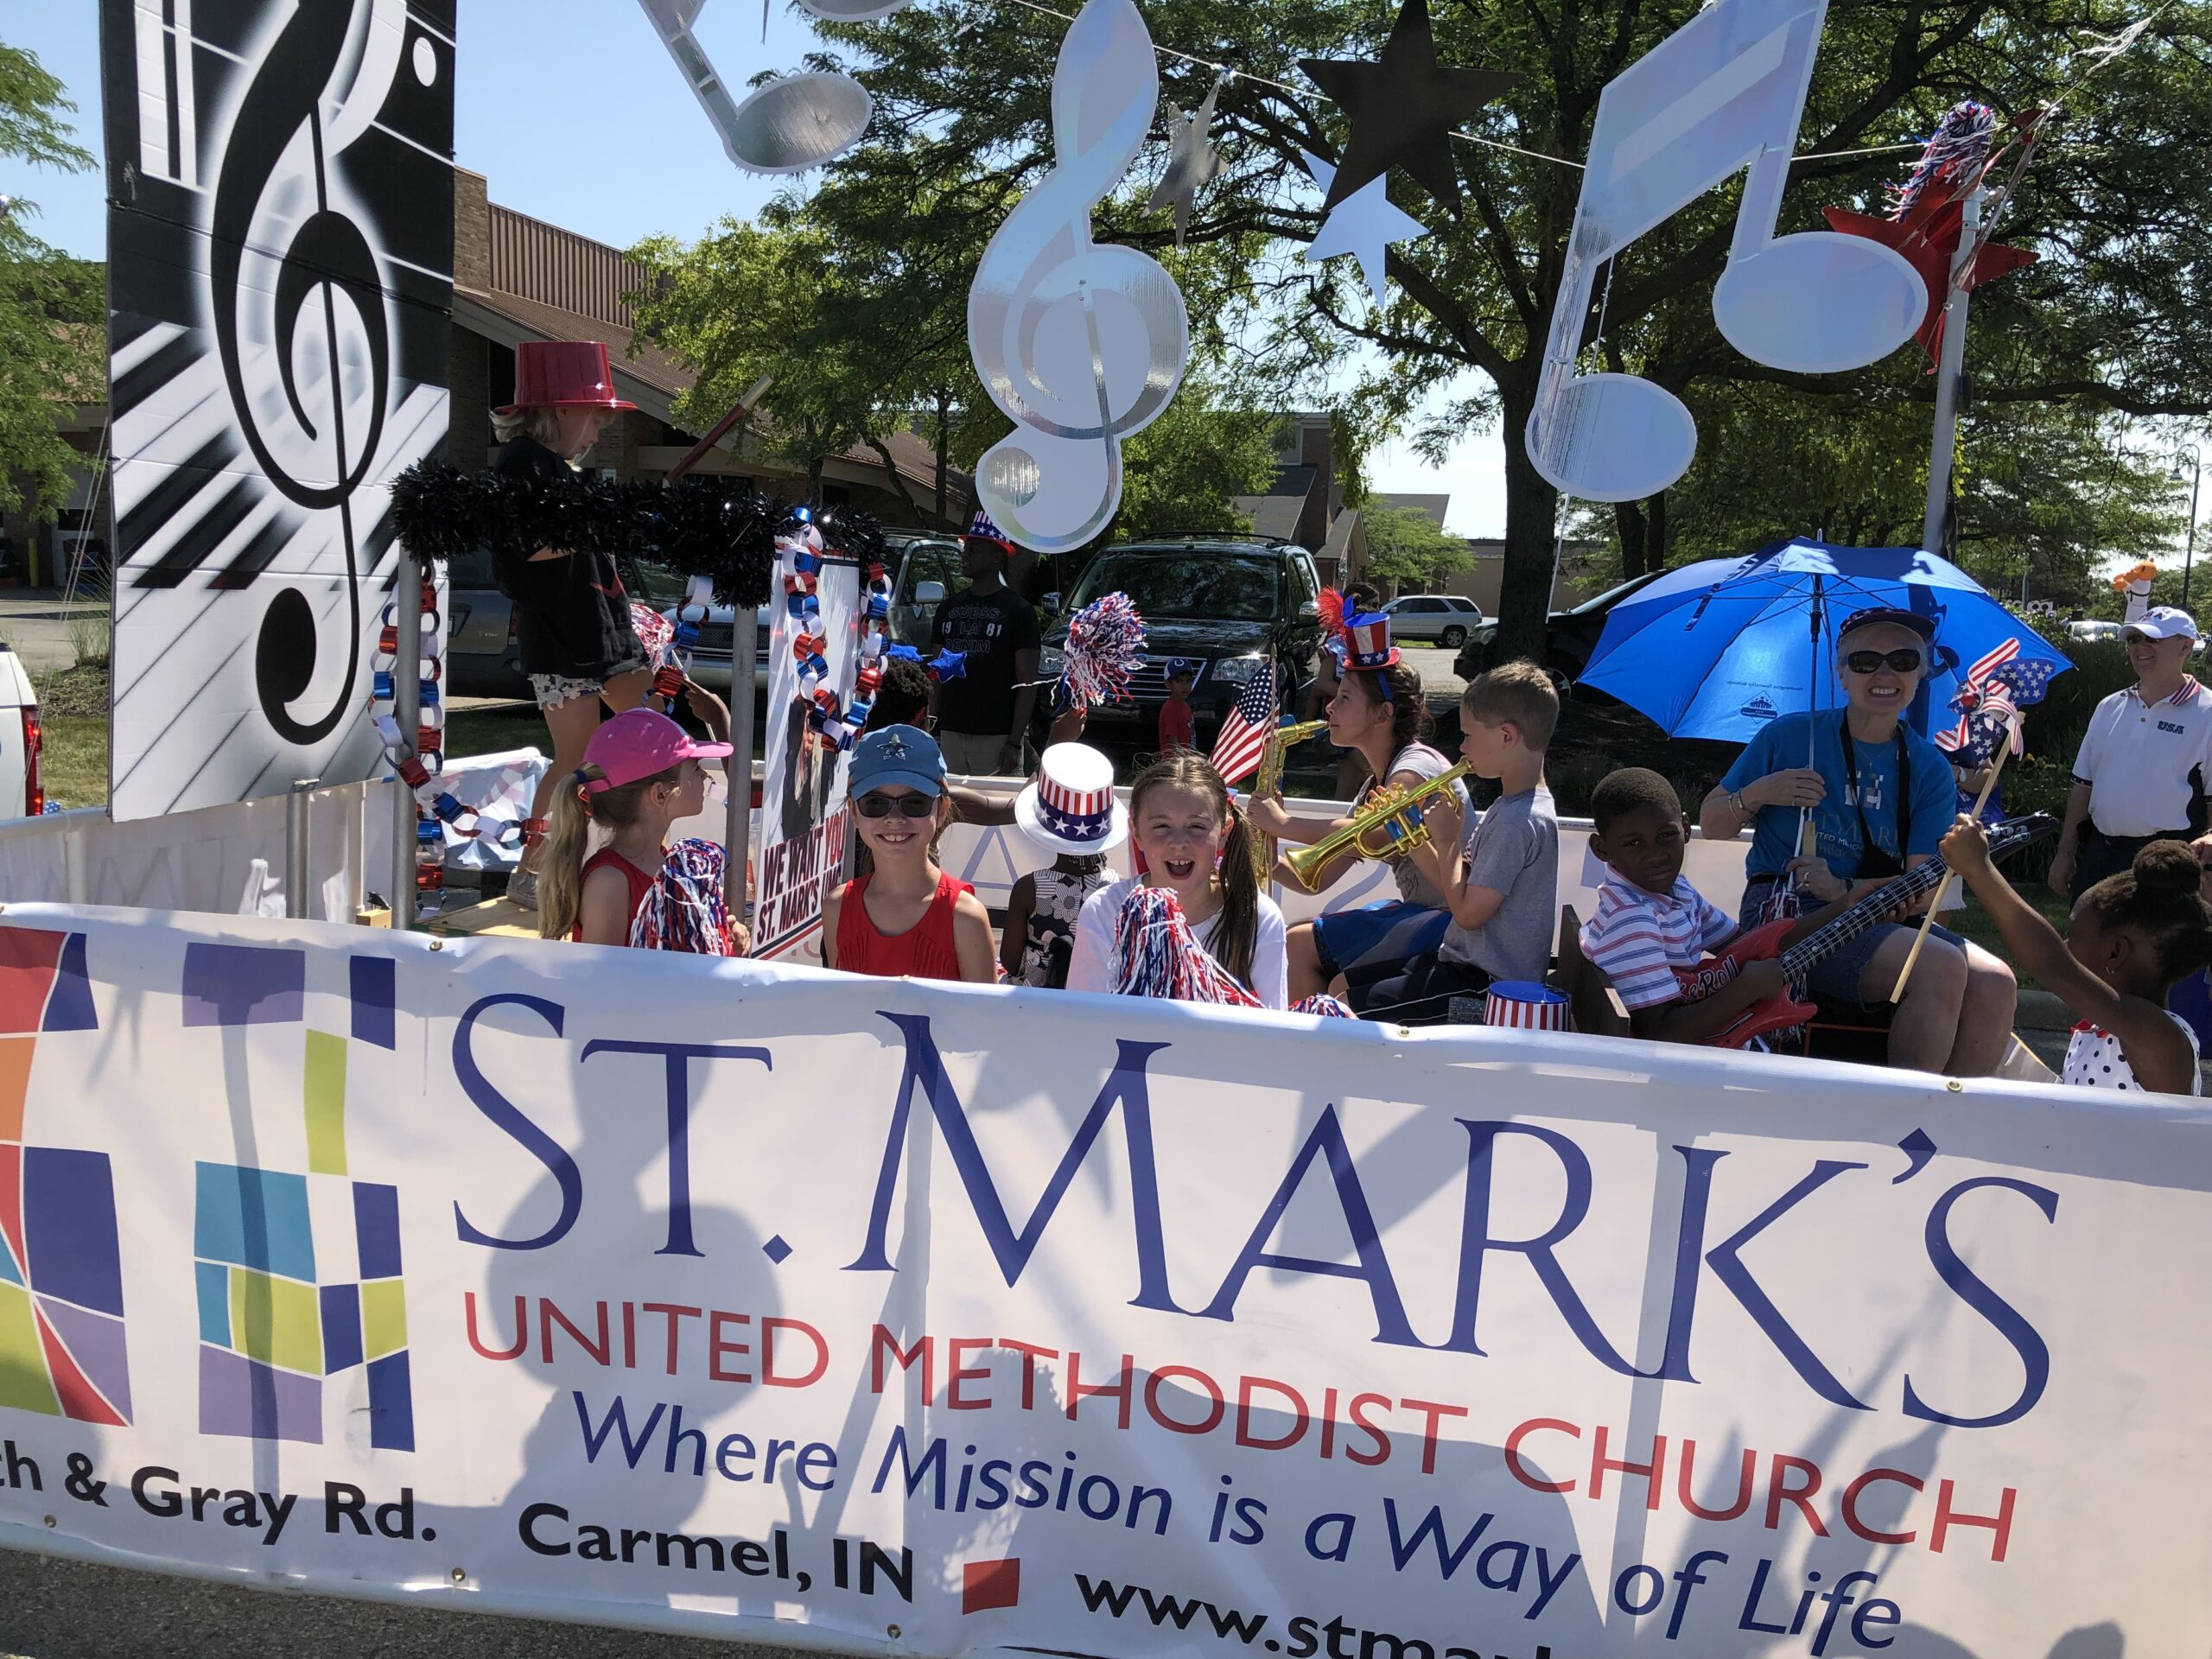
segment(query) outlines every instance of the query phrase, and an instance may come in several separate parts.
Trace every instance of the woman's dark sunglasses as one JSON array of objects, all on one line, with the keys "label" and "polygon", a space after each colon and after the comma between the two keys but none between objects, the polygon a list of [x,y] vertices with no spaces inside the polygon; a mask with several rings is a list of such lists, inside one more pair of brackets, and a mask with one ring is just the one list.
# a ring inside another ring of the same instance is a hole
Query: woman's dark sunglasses
[{"label": "woman's dark sunglasses", "polygon": [[882,793],[870,793],[859,798],[855,804],[861,817],[879,819],[892,816],[894,810],[906,817],[918,819],[931,817],[936,810],[937,798],[916,794],[894,797]]},{"label": "woman's dark sunglasses", "polygon": [[1885,653],[1870,651],[1853,652],[1844,658],[1844,666],[1854,674],[1869,675],[1885,665],[1894,673],[1905,674],[1916,672],[1921,669],[1923,660],[1923,653],[1915,648],[1901,648]]}]

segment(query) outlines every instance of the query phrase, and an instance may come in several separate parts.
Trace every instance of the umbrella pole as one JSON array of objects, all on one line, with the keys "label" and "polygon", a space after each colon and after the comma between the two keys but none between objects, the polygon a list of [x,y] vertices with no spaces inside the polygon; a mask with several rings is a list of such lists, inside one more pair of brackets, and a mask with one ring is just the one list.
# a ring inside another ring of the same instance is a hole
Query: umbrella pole
[{"label": "umbrella pole", "polygon": [[[1808,688],[1808,701],[1816,704],[1820,695],[1818,668],[1821,645],[1823,639],[1824,592],[1821,577],[1815,575],[1813,581],[1813,600],[1810,610],[1810,658],[1813,680]],[[1812,806],[1802,807],[1798,846],[1799,856],[1811,856],[1817,849]],[[1808,720],[1807,769],[1816,767],[1817,736],[1816,721]],[[1817,707],[1808,708],[1808,715],[1817,715]]]},{"label": "umbrella pole", "polygon": [[[1889,999],[1893,1004],[1901,999],[1910,976],[1955,876],[1947,872],[1929,905],[1905,963],[1902,966]],[[2011,753],[2010,744],[2000,746],[1991,772],[1975,801],[1971,816],[1978,821],[1995,788],[2004,764]]]}]

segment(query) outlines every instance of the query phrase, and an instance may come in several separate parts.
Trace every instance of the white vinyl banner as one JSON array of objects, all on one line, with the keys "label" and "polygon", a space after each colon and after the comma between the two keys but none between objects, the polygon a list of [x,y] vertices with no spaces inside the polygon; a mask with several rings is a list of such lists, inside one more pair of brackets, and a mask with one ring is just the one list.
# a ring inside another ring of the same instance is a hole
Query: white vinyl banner
[{"label": "white vinyl banner", "polygon": [[[766,738],[753,923],[755,956],[820,963],[820,920],[827,894],[842,879],[846,837],[845,756],[813,739],[794,652],[795,624],[786,605],[779,603],[774,611],[764,724]],[[830,665],[830,686],[842,705],[850,696],[856,665],[859,574],[850,561],[825,559],[818,574],[817,601]]]},{"label": "white vinyl banner", "polygon": [[1772,1655],[2200,1659],[2212,1645],[2206,1353],[2212,1351],[2212,1127],[2202,1107],[1567,1036],[1390,1027],[1071,995],[832,976],[814,969],[503,940],[439,941],[321,925],[10,905],[0,936],[0,1542],[269,1584],[842,1649],[1404,1659]]}]

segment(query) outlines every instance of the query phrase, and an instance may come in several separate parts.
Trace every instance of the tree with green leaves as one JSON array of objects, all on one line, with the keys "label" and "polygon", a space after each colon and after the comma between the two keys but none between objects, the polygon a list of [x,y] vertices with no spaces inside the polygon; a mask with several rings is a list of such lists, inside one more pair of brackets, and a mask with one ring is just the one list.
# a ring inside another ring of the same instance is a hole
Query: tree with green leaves
[{"label": "tree with green leaves", "polygon": [[1370,550],[1360,573],[1370,581],[1403,591],[1428,591],[1440,587],[1450,577],[1472,569],[1473,558],[1465,539],[1450,535],[1427,513],[1414,508],[1370,505],[1362,511],[1361,523]]},{"label": "tree with green leaves", "polygon": [[[1342,112],[1302,88],[1300,57],[1375,57],[1397,10],[1391,0],[1260,0],[1237,7],[1152,0],[1145,16],[1163,58],[1163,98],[1193,108],[1223,63],[1237,72],[1221,89],[1215,138],[1227,167],[1198,196],[1186,243],[1234,250],[1227,289],[1192,308],[1273,376],[1310,385],[1365,360],[1357,399],[1370,426],[1410,425],[1417,446],[1436,455],[1473,426],[1494,423],[1504,440],[1507,523],[1500,646],[1510,653],[1540,648],[1559,498],[1528,462],[1523,443],[1598,98],[1609,80],[1697,13],[1696,0],[1466,0],[1433,17],[1440,60],[1523,73],[1520,86],[1481,110],[1451,148],[1463,202],[1457,211],[1394,173],[1389,194],[1429,234],[1389,249],[1389,305],[1377,313],[1346,261],[1315,271],[1295,259],[1322,217],[1299,153],[1339,157],[1347,130]],[[2159,10],[2133,48],[2080,86],[2089,37],[2113,35],[2138,10],[2116,0],[1870,0],[1829,10],[1778,229],[1819,229],[1826,204],[1881,212],[1880,193],[1911,160],[1894,152],[1965,95],[2018,113],[2065,98],[1998,231],[2044,253],[2037,267],[1977,294],[1967,354],[1979,406],[2061,404],[2138,414],[2212,414],[2212,320],[2197,291],[2202,225],[2212,221],[2212,177],[2194,161],[2212,126],[2212,21],[2201,6]],[[995,9],[978,36],[969,10],[911,8],[878,22],[823,26],[877,100],[869,145],[830,169],[833,177],[888,164],[912,187],[997,177],[1008,198],[1033,187],[1053,164],[1047,111],[1062,21],[1029,10]],[[1718,336],[1709,296],[1727,261],[1740,185],[1730,183],[1689,206],[1626,250],[1603,275],[1583,320],[1584,365],[1639,373],[1683,396],[1733,384],[1850,398],[1897,377],[1913,419],[1926,424],[1933,385],[1904,372],[1916,347],[1853,376],[1799,377],[1745,361]],[[1160,251],[1173,241],[1167,213],[1143,211],[1158,157],[1139,164],[1140,182],[1101,206],[1092,234]],[[1726,434],[1707,429],[1696,467],[1726,467]],[[1915,516],[1923,488],[1900,478],[1888,487]],[[973,249],[995,221],[979,208]]]},{"label": "tree with green leaves", "polygon": [[[70,404],[97,404],[105,397],[105,291],[101,268],[54,250],[29,230],[36,204],[19,197],[0,199],[0,510],[27,509],[35,518],[52,518],[67,497],[82,456],[60,436],[55,416]],[[60,83],[29,51],[0,45],[0,156],[65,172],[79,172],[95,165],[91,154],[75,143],[64,115],[74,111]]]},{"label": "tree with green leaves", "polygon": [[1101,539],[1135,538],[1185,531],[1249,532],[1252,522],[1234,505],[1234,497],[1263,494],[1275,476],[1278,421],[1273,415],[1228,406],[1221,388],[1205,379],[1186,378],[1175,398],[1152,424],[1123,442],[1124,486],[1120,507]]}]

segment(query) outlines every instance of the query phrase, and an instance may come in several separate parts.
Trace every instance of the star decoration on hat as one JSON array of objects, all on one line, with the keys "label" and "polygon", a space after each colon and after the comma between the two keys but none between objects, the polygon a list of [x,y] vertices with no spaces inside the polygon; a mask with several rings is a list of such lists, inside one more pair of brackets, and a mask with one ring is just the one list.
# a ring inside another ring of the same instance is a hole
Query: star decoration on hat
[{"label": "star decoration on hat", "polygon": [[902,737],[893,734],[881,746],[881,752],[886,757],[894,760],[903,760],[908,755],[908,746]]},{"label": "star decoration on hat", "polygon": [[1481,107],[1524,79],[1520,74],[1438,64],[1426,0],[1406,0],[1378,60],[1300,59],[1300,68],[1324,94],[1345,109],[1351,131],[1325,205],[1332,209],[1397,165],[1402,167],[1434,195],[1457,210],[1460,200],[1449,133]]},{"label": "star decoration on hat", "polygon": [[1195,111],[1186,117],[1172,101],[1168,105],[1168,123],[1172,135],[1168,165],[1147,204],[1148,212],[1173,205],[1176,246],[1180,250],[1198,188],[1218,176],[1224,169],[1223,157],[1210,145],[1209,136],[1223,77],[1217,76]]},{"label": "star decoration on hat", "polygon": [[[1347,252],[1357,258],[1378,310],[1387,307],[1386,256],[1388,245],[1427,236],[1427,227],[1388,201],[1385,180],[1378,177],[1336,207],[1326,212],[1324,221],[1302,257],[1308,262],[1319,264]],[[1338,170],[1303,150],[1300,157],[1315,182],[1327,192]]]},{"label": "star decoration on hat", "polygon": [[[1916,336],[1932,361],[1939,357],[1946,306],[1952,282],[1951,267],[1963,237],[1963,192],[1927,188],[1899,219],[1884,219],[1833,207],[1822,210],[1832,230],[1874,240],[1901,253],[1921,276],[1928,295],[1927,308]],[[2040,257],[2032,251],[1986,243],[1977,251],[1958,282],[1962,289],[1969,291],[2035,263]]]}]

